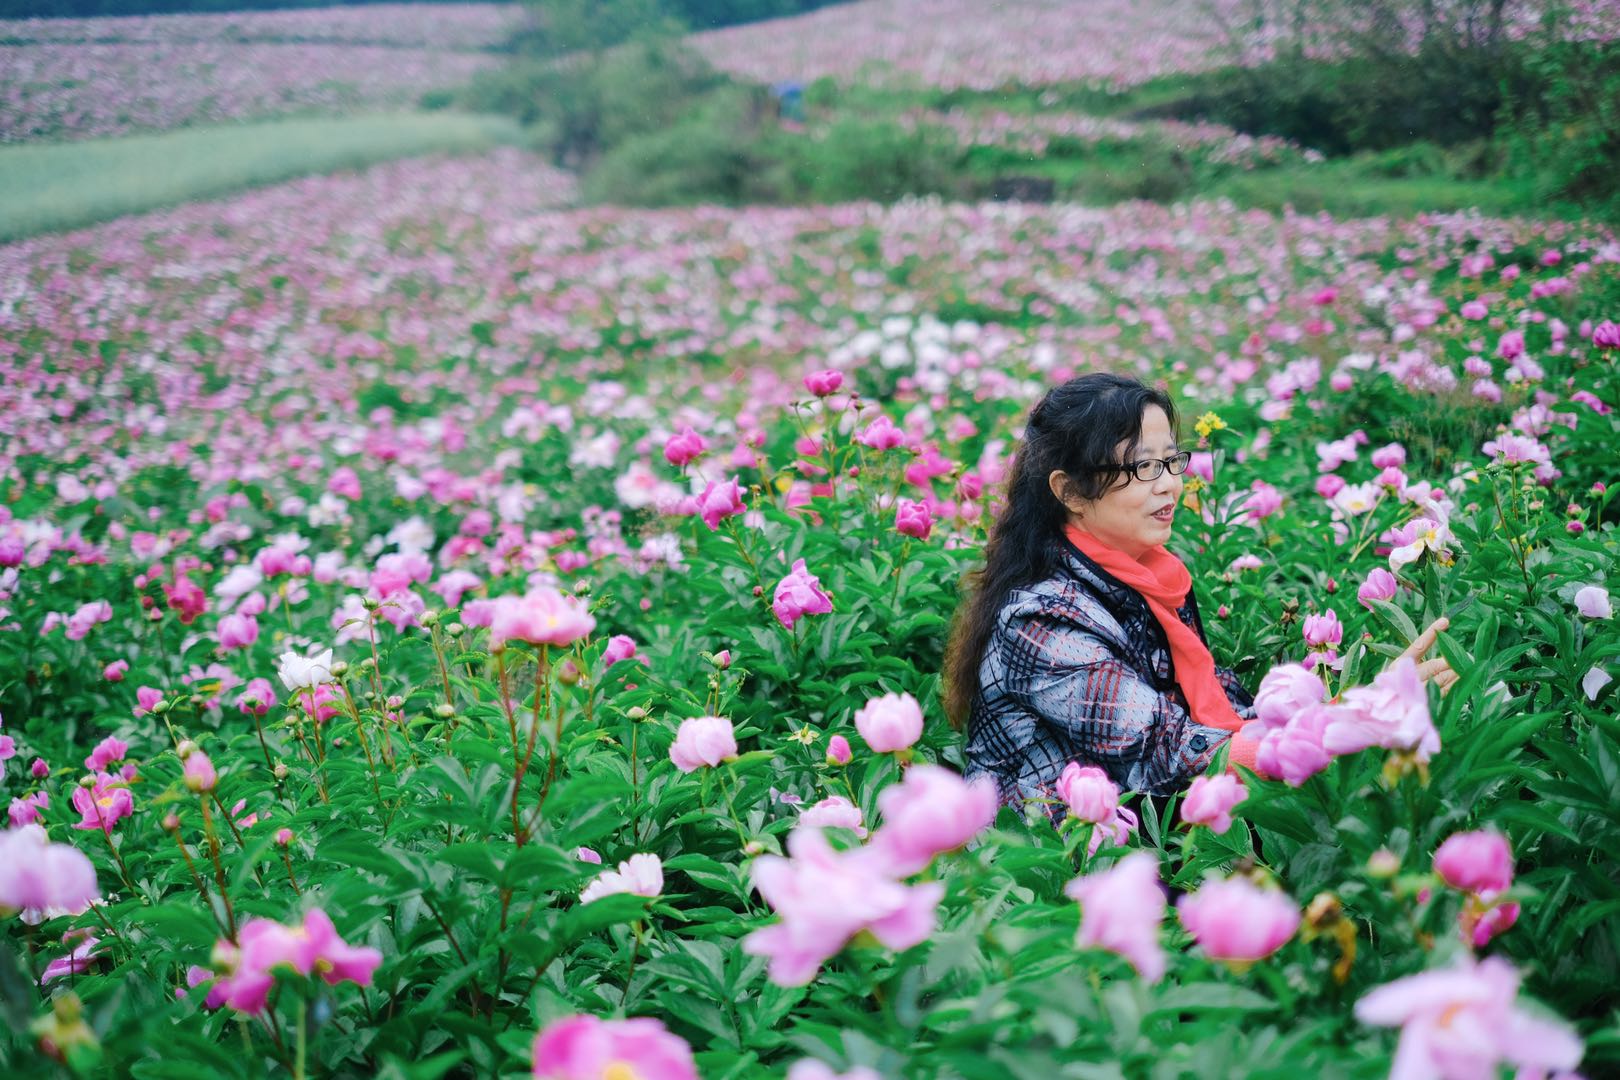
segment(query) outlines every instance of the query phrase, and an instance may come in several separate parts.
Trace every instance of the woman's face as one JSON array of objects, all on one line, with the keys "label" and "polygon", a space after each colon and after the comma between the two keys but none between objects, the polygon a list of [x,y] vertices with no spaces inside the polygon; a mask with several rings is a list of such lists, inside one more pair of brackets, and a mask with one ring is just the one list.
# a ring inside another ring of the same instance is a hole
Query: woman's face
[{"label": "woman's face", "polygon": [[[1109,489],[1096,500],[1065,499],[1062,493],[1062,471],[1056,471],[1050,479],[1054,491],[1070,510],[1071,520],[1109,546],[1137,559],[1154,547],[1165,544],[1171,535],[1174,511],[1183,490],[1183,477],[1164,469],[1156,480],[1144,482],[1128,474],[1116,474]],[[1165,410],[1151,405],[1144,411],[1140,441],[1133,460],[1169,458],[1179,450]],[[1129,446],[1123,441],[1115,447],[1114,460],[1122,463]]]}]

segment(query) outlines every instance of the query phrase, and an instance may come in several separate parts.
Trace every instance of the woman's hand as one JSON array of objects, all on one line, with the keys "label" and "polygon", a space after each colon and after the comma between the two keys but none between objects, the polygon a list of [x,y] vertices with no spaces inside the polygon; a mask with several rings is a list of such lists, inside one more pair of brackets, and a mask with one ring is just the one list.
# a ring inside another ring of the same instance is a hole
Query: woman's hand
[{"label": "woman's hand", "polygon": [[1449,619],[1443,616],[1438,618],[1415,639],[1401,655],[1402,658],[1409,657],[1417,663],[1417,670],[1421,682],[1436,681],[1443,696],[1460,677],[1443,656],[1425,661],[1421,657],[1434,645],[1439,632],[1449,627]]}]

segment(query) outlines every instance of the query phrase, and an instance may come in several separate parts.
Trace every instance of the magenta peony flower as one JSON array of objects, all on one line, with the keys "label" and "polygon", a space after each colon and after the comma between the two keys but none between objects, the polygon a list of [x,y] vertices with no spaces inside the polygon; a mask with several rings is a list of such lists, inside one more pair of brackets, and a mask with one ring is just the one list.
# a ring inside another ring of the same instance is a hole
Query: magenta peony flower
[{"label": "magenta peony flower", "polygon": [[1158,858],[1150,852],[1136,851],[1121,859],[1106,870],[1075,879],[1066,886],[1064,893],[1081,904],[1082,914],[1075,945],[1080,948],[1100,948],[1125,958],[1146,981],[1157,982],[1163,975],[1167,964],[1158,936],[1165,910],[1165,893],[1160,883]]},{"label": "magenta peony flower", "polygon": [[734,758],[738,751],[732,723],[727,719],[715,715],[684,719],[679,726],[676,737],[669,751],[670,758],[681,772],[690,773],[701,767],[714,767],[724,760]]},{"label": "magenta peony flower", "polygon": [[1267,776],[1282,779],[1291,786],[1297,787],[1328,765],[1332,756],[1322,745],[1323,735],[1333,716],[1333,707],[1320,703],[1306,707],[1283,726],[1269,729],[1254,723],[1245,728],[1259,727],[1259,744],[1256,755],[1257,769]]},{"label": "magenta peony flower", "polygon": [[884,822],[869,845],[884,861],[891,876],[907,876],[925,869],[936,855],[961,847],[991,824],[999,807],[994,783],[984,776],[969,782],[950,770],[937,765],[919,764],[908,769],[902,782],[885,788],[878,798],[878,808]]},{"label": "magenta peony flower", "polygon": [[1478,320],[1486,318],[1489,313],[1489,307],[1483,300],[1475,299],[1461,304],[1460,313],[1463,318],[1471,320]]},{"label": "magenta peony flower", "polygon": [[699,516],[711,531],[716,530],[721,520],[734,515],[744,513],[746,509],[742,496],[742,491],[738,479],[734,477],[722,484],[710,481],[698,497]]},{"label": "magenta peony flower", "polygon": [[1525,351],[1525,344],[1524,335],[1521,331],[1513,330],[1503,334],[1498,342],[1497,355],[1503,359],[1511,361],[1523,355]]},{"label": "magenta peony flower", "polygon": [[1508,840],[1499,833],[1488,830],[1454,833],[1438,847],[1434,860],[1435,871],[1452,887],[1488,898],[1508,888],[1512,880],[1513,860]]},{"label": "magenta peony flower", "polygon": [[1197,892],[1182,896],[1177,906],[1178,917],[1200,947],[1213,958],[1237,962],[1247,962],[1261,959],[1276,951],[1294,935],[1300,923],[1300,912],[1291,899],[1281,892],[1261,889],[1246,879],[1209,880]]},{"label": "magenta peony flower", "polygon": [[0,832],[0,913],[12,913],[31,909],[43,912],[56,909],[72,913],[82,912],[100,895],[94,866],[85,854],[71,845],[50,842],[41,825],[24,824]]},{"label": "magenta peony flower", "polygon": [[1509,901],[1491,905],[1475,919],[1471,920],[1465,911],[1461,926],[1465,940],[1475,948],[1484,948],[1495,937],[1511,928],[1516,923],[1522,907],[1518,902]]},{"label": "magenta peony flower", "polygon": [[242,1012],[260,1012],[276,967],[286,967],[300,974],[317,974],[330,986],[346,980],[367,987],[382,957],[375,948],[351,946],[340,938],[330,918],[323,910],[317,908],[307,911],[301,925],[286,926],[266,918],[254,918],[242,926],[238,935],[239,947],[234,974],[227,980],[226,1003]]},{"label": "magenta peony flower", "polygon": [[1426,761],[1440,749],[1440,739],[1431,719],[1427,694],[1412,657],[1401,657],[1375,678],[1372,684],[1351,688],[1343,693],[1322,738],[1322,746],[1334,755],[1354,752],[1374,745],[1393,750],[1415,752],[1419,761]]},{"label": "magenta peony flower", "polygon": [[636,656],[637,646],[633,639],[623,634],[611,637],[603,653],[602,658],[604,669],[608,668],[621,661],[630,659]]},{"label": "magenta peony flower", "polygon": [[807,390],[818,397],[825,397],[835,392],[841,387],[844,377],[842,373],[832,368],[808,373],[804,378],[803,383]]},{"label": "magenta peony flower", "polygon": [[253,617],[239,612],[233,612],[222,617],[216,629],[221,649],[232,650],[245,647],[255,642],[259,635],[259,624]]},{"label": "magenta peony flower", "polygon": [[1573,599],[1578,613],[1584,617],[1594,619],[1609,619],[1612,615],[1612,607],[1609,595],[1606,589],[1599,586],[1585,586],[1576,592]]},{"label": "magenta peony flower", "polygon": [[129,669],[128,661],[119,658],[107,664],[103,670],[103,677],[106,681],[113,682],[122,681]]},{"label": "magenta peony flower", "polygon": [[605,896],[619,894],[630,894],[645,897],[655,897],[661,894],[664,882],[661,859],[655,854],[638,853],[619,863],[617,869],[600,873],[582,892],[580,898],[581,903],[588,903]]},{"label": "magenta peony flower", "polygon": [[123,779],[99,772],[92,787],[75,787],[72,796],[73,807],[81,814],[81,820],[72,827],[83,830],[100,829],[110,837],[114,824],[133,813],[133,798]]},{"label": "magenta peony flower", "polygon": [[870,846],[842,852],[833,850],[819,828],[805,827],[792,830],[787,842],[790,858],[766,854],[755,861],[750,872],[754,886],[782,920],[748,934],[743,943],[744,953],[768,958],[768,977],[780,986],[797,986],[809,983],[820,967],[864,929],[890,949],[905,950],[927,939],[934,932],[937,906],[944,893],[944,883],[930,882],[910,887],[893,879],[898,876]]},{"label": "magenta peony flower", "polygon": [[924,718],[920,705],[908,692],[891,692],[870,700],[855,714],[854,721],[857,730],[872,750],[880,753],[903,751],[913,746],[922,733]]},{"label": "magenta peony flower", "polygon": [[1601,349],[1620,349],[1620,326],[1612,321],[1606,320],[1593,329],[1591,341],[1594,346]]},{"label": "magenta peony flower", "polygon": [[331,493],[353,501],[361,498],[362,492],[360,482],[355,470],[347,466],[342,466],[333,471],[328,480],[327,489]]},{"label": "magenta peony flower", "polygon": [[1335,612],[1329,609],[1318,615],[1307,615],[1303,621],[1302,630],[1305,643],[1314,648],[1337,646],[1343,640],[1343,629]]},{"label": "magenta peony flower", "polygon": [[1381,567],[1370,571],[1365,581],[1358,590],[1358,600],[1365,609],[1372,610],[1368,600],[1390,600],[1395,596],[1398,586],[1397,580],[1391,572]]},{"label": "magenta peony flower", "polygon": [[1056,792],[1067,806],[1069,814],[1080,820],[1096,824],[1111,821],[1119,805],[1119,790],[1102,768],[1092,765],[1083,766],[1071,761],[1065,767],[1055,784]]},{"label": "magenta peony flower", "polygon": [[905,441],[905,434],[884,414],[879,414],[862,432],[855,436],[854,441],[871,449],[881,451],[893,449],[902,445]]},{"label": "magenta peony flower", "polygon": [[588,635],[595,628],[595,618],[587,612],[583,602],[574,597],[565,596],[554,589],[543,587],[531,591],[522,596],[507,596],[496,599],[491,613],[490,630],[491,639],[499,645],[511,640],[565,647]]},{"label": "magenta peony flower", "polygon": [[1218,834],[1224,834],[1232,824],[1231,810],[1248,796],[1247,789],[1236,775],[1226,773],[1215,776],[1200,776],[1194,779],[1187,792],[1181,810],[1182,820],[1195,825],[1206,825]]},{"label": "magenta peony flower", "polygon": [[577,1015],[552,1022],[540,1032],[533,1043],[533,1075],[541,1080],[700,1080],[689,1044],[666,1029],[661,1021],[647,1017],[605,1021],[591,1015]]},{"label": "magenta peony flower", "polygon": [[708,442],[689,425],[681,432],[672,436],[666,441],[663,452],[666,459],[670,464],[679,467],[685,466],[703,454],[708,448]]},{"label": "magenta peony flower", "polygon": [[903,535],[925,540],[929,537],[934,521],[932,514],[926,504],[906,499],[900,499],[897,506],[895,525],[896,531]]},{"label": "magenta peony flower", "polygon": [[237,708],[245,715],[265,716],[270,706],[276,703],[276,696],[272,685],[267,678],[258,677],[249,681],[242,693],[237,697]]},{"label": "magenta peony flower", "polygon": [[1545,1020],[1516,1007],[1519,976],[1507,961],[1492,956],[1478,963],[1464,955],[1450,968],[1423,972],[1377,987],[1355,1003],[1356,1018],[1367,1025],[1402,1027],[1391,1075],[1399,1080],[1418,1077],[1465,1078],[1497,1076],[1503,1064],[1519,1067],[1521,1076],[1544,1076],[1548,1071],[1574,1069],[1584,1052],[1579,1038],[1562,1024]]},{"label": "magenta peony flower", "polygon": [[1243,499],[1242,508],[1245,518],[1251,522],[1264,520],[1280,510],[1283,500],[1281,493],[1273,486],[1257,479],[1251,486],[1250,493]]},{"label": "magenta peony flower", "polygon": [[124,760],[128,751],[127,743],[113,736],[108,736],[99,742],[84,762],[86,769],[92,772],[105,772],[114,764]]},{"label": "magenta peony flower", "polygon": [[829,740],[826,757],[828,765],[847,765],[852,758],[852,750],[846,737],[842,735],[833,735]]},{"label": "magenta peony flower", "polygon": [[774,612],[784,627],[791,629],[801,617],[811,614],[823,614],[832,612],[831,599],[822,589],[818,578],[808,572],[805,560],[801,558],[794,562],[791,572],[782,578],[775,589],[772,606]]},{"label": "magenta peony flower", "polygon": [[92,935],[89,929],[70,930],[62,936],[65,943],[76,938],[82,939],[67,955],[51,960],[42,973],[39,981],[42,986],[56,979],[85,972],[91,968],[100,939]]}]

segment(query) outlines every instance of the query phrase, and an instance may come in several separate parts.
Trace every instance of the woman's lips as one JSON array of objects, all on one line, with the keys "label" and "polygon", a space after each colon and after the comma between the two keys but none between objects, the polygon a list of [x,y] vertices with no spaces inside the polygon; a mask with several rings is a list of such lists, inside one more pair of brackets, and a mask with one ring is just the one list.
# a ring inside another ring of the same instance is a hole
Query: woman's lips
[{"label": "woman's lips", "polygon": [[1171,506],[1150,515],[1161,521],[1167,522],[1173,519],[1175,507]]}]

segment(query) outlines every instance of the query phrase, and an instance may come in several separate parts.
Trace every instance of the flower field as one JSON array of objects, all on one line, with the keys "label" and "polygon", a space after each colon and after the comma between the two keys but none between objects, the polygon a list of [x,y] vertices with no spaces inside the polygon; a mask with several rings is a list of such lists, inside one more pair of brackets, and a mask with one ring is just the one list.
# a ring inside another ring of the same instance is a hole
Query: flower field
[{"label": "flower field", "polygon": [[[1385,1076],[1604,1075],[1620,1064],[1620,884],[1610,852],[1620,837],[1619,635],[1612,614],[1620,241],[1599,227],[1454,215],[1349,221],[1240,211],[1227,202],[1086,207],[942,203],[660,211],[569,208],[572,181],[519,150],[476,158],[397,163],[0,247],[0,764],[10,821],[0,854],[0,1066],[19,1075],[723,1077]],[[943,720],[938,671],[961,574],[976,565],[1030,403],[1053,382],[1094,368],[1167,379],[1194,459],[1172,547],[1189,563],[1214,655],[1257,694],[1261,762],[1278,780],[1216,772],[1169,805],[1142,800],[1076,763],[1046,804],[999,811],[988,788],[961,780],[962,740]],[[1442,614],[1441,651],[1463,678],[1443,695],[1386,661]]]}]

